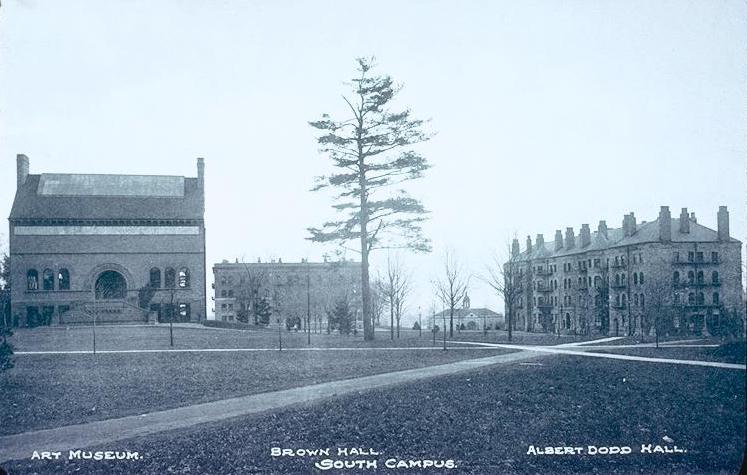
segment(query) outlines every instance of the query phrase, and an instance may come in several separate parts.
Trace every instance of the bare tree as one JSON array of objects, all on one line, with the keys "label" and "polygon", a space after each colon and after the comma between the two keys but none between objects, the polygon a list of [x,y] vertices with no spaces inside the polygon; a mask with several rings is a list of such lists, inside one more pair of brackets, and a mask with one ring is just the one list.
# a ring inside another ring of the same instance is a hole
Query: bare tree
[{"label": "bare tree", "polygon": [[389,310],[390,316],[390,337],[394,340],[395,324],[396,317],[397,333],[399,338],[399,323],[404,302],[410,286],[409,282],[409,278],[403,265],[397,255],[394,256],[388,255],[386,273],[383,279],[379,279],[379,292]]},{"label": "bare tree", "polygon": [[461,265],[452,252],[446,251],[444,255],[444,274],[434,282],[434,287],[438,298],[449,311],[449,336],[453,337],[454,316],[455,310],[461,306],[463,302],[467,292],[469,284],[469,277]]},{"label": "bare tree", "polygon": [[255,325],[259,324],[259,311],[263,305],[259,305],[260,295],[260,291],[267,282],[267,273],[265,269],[261,267],[253,267],[242,261],[244,272],[243,279],[243,284],[240,285],[238,299],[241,310],[237,313],[239,318],[247,323],[249,322],[249,315],[253,315]]},{"label": "bare tree", "polygon": [[492,263],[486,266],[486,273],[479,278],[490,286],[504,302],[504,308],[506,319],[508,334],[508,340],[511,341],[513,328],[515,320],[515,313],[518,306],[522,291],[522,286],[520,272],[520,256],[518,252],[518,248],[512,250],[511,244],[507,243],[505,247],[507,251],[507,258],[503,258],[498,255],[494,255]]},{"label": "bare tree", "polygon": [[644,301],[640,303],[643,305],[643,311],[641,315],[641,327],[644,336],[649,334],[651,329],[654,328],[656,339],[656,346],[658,349],[660,335],[669,329],[675,306],[673,283],[663,276],[654,274],[648,280],[645,287]]}]

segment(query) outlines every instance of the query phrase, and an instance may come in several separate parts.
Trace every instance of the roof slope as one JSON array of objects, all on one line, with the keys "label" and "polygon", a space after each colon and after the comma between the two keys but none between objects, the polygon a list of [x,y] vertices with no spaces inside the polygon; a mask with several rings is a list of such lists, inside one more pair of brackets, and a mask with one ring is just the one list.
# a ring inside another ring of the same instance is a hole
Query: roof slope
[{"label": "roof slope", "polygon": [[171,219],[203,219],[203,193],[196,178],[129,175],[85,175],[37,174],[28,176],[24,184],[17,189],[10,215],[10,219]]}]

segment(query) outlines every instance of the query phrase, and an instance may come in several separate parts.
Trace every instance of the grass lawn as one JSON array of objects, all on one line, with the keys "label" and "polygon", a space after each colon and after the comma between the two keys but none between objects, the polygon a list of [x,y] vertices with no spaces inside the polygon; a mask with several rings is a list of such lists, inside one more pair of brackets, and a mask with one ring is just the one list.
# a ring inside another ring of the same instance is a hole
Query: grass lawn
[{"label": "grass lawn", "polygon": [[[680,347],[667,347],[661,344],[660,348],[650,347],[624,348],[615,348],[595,350],[588,350],[609,353],[616,353],[628,355],[662,358],[697,360],[711,361],[740,364],[745,364],[745,341],[739,341],[726,343],[717,347],[694,347],[690,348]],[[718,343],[716,340],[710,343]]]},{"label": "grass lawn", "polygon": [[[131,415],[239,396],[284,389],[328,381],[446,363],[464,359],[485,357],[510,352],[502,349],[467,348],[444,351],[439,350],[307,351],[282,351],[203,353],[181,352],[105,354],[16,355],[16,368],[0,374],[0,386],[3,390],[3,402],[0,406],[0,435]],[[253,333],[205,329],[175,328],[176,348],[238,348],[245,347],[272,348],[277,336],[273,331]],[[13,338],[18,350],[59,349],[88,349],[85,345],[91,329],[77,328],[73,330],[45,328],[17,332]],[[164,348],[164,332],[168,338],[168,329],[148,327],[101,327],[97,332],[101,349]],[[312,334],[312,342],[329,346],[367,346],[361,339]],[[288,346],[306,347],[304,335],[285,335]],[[380,339],[371,346],[402,346],[403,341],[393,343]],[[409,339],[409,346],[431,346],[426,342]]]},{"label": "grass lawn", "polygon": [[[504,473],[737,473],[744,454],[744,371],[554,355],[529,364],[502,365],[422,382],[371,391],[360,395],[338,397],[322,403],[118,442],[97,450],[130,450],[142,452],[144,460],[125,462],[61,462],[17,461],[7,465],[9,471],[44,473],[309,473],[316,458],[271,458],[270,448],[306,448],[369,447],[383,454],[375,458],[381,466],[386,459],[455,459],[458,468],[446,472],[483,474]],[[631,446],[632,455],[527,455],[529,446]],[[664,444],[665,435],[687,453],[669,454],[641,454],[641,444]],[[437,473],[441,470],[402,470],[406,473]]]}]

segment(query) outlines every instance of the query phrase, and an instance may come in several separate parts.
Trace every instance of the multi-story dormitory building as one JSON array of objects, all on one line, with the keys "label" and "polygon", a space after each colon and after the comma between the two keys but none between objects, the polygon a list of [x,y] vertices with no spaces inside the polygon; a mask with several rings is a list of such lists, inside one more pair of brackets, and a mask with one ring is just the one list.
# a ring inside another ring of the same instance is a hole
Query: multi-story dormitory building
[{"label": "multi-story dormitory building", "polygon": [[605,221],[600,221],[596,231],[592,232],[588,224],[583,224],[577,236],[570,226],[564,234],[557,229],[553,241],[546,245],[542,234],[537,235],[534,243],[527,237],[526,248],[521,252],[518,240],[514,239],[511,251],[518,291],[514,302],[515,328],[530,331],[549,331],[562,333],[631,334],[652,333],[656,327],[668,333],[714,333],[715,328],[743,328],[743,304],[741,262],[741,242],[729,236],[729,213],[724,205],[717,212],[717,231],[698,224],[695,214],[683,208],[679,218],[672,218],[668,206],[662,206],[656,221],[637,223],[633,213],[624,216],[621,229],[608,228]]}]

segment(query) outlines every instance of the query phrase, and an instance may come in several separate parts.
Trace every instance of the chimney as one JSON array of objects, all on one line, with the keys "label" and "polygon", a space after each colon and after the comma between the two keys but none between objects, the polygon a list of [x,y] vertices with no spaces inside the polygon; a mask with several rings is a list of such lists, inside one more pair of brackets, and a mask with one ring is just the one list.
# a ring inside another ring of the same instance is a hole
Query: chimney
[{"label": "chimney", "polygon": [[697,221],[696,216],[694,212],[691,212],[690,215],[690,219],[693,223],[697,223]]},{"label": "chimney", "polygon": [[532,251],[532,244],[531,237],[529,236],[527,236],[526,243],[526,248],[528,253],[531,253]]},{"label": "chimney", "polygon": [[519,243],[518,239],[514,238],[512,242],[511,250],[511,254],[513,258],[518,256],[520,252]]},{"label": "chimney", "polygon": [[567,249],[571,249],[575,247],[575,236],[574,231],[572,227],[567,227],[566,230],[565,242],[565,246]]},{"label": "chimney", "polygon": [[543,234],[537,234],[536,239],[536,247],[539,251],[540,248],[544,248],[544,238]]},{"label": "chimney", "polygon": [[27,178],[29,174],[29,160],[27,156],[23,154],[17,154],[17,188],[19,188],[25,183]]},{"label": "chimney", "polygon": [[690,231],[689,221],[689,217],[687,208],[682,208],[679,221],[680,233],[689,233]]},{"label": "chimney", "polygon": [[623,218],[622,224],[623,236],[626,237],[630,236],[630,219],[629,215],[625,214]]},{"label": "chimney", "polygon": [[606,239],[608,238],[608,229],[605,220],[600,220],[598,226],[598,231],[599,235],[600,235]]},{"label": "chimney", "polygon": [[580,232],[581,243],[581,247],[587,247],[591,242],[591,238],[590,229],[588,224],[582,224]]},{"label": "chimney", "polygon": [[197,173],[198,183],[201,189],[204,189],[204,158],[199,157],[201,158],[197,158]]},{"label": "chimney", "polygon": [[659,239],[664,242],[668,242],[671,241],[671,214],[668,206],[661,206],[659,215],[658,219],[659,229]]},{"label": "chimney", "polygon": [[555,239],[555,251],[560,251],[563,247],[563,239],[562,232],[561,230],[557,230],[556,229],[554,241]]},{"label": "chimney", "polygon": [[630,212],[628,221],[629,231],[629,232],[631,236],[635,234],[637,230],[636,219],[633,212]]},{"label": "chimney", "polygon": [[717,215],[717,227],[718,239],[721,241],[729,241],[729,214],[726,206],[720,206]]}]

